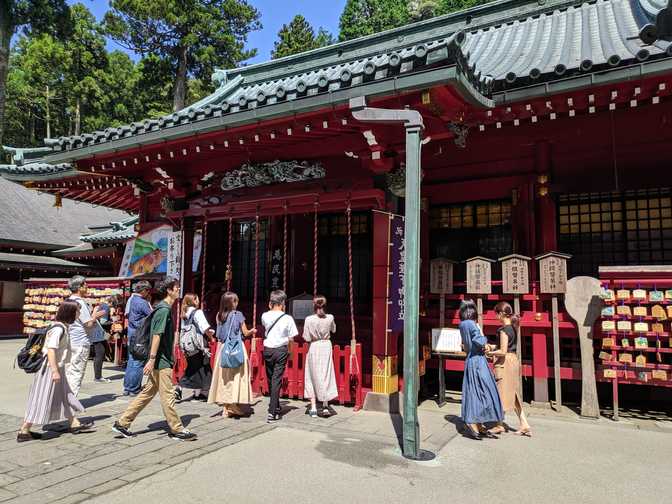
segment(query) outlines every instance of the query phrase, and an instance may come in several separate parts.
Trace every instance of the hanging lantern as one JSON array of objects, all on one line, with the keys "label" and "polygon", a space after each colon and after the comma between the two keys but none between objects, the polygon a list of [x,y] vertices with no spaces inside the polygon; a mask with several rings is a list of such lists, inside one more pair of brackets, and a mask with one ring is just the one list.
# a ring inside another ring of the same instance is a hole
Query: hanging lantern
[{"label": "hanging lantern", "polygon": [[60,208],[63,206],[62,203],[62,196],[60,192],[55,194],[55,199],[53,207]]}]

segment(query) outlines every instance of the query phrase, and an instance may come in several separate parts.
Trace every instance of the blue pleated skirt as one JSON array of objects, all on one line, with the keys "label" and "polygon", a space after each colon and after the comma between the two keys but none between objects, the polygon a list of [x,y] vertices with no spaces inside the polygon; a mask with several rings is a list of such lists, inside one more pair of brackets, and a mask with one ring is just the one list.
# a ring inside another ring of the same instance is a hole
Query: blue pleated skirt
[{"label": "blue pleated skirt", "polygon": [[468,424],[480,423],[501,422],[504,418],[503,409],[493,373],[488,366],[485,356],[481,355],[471,355],[466,358],[462,390],[462,404],[461,415],[464,422]]}]

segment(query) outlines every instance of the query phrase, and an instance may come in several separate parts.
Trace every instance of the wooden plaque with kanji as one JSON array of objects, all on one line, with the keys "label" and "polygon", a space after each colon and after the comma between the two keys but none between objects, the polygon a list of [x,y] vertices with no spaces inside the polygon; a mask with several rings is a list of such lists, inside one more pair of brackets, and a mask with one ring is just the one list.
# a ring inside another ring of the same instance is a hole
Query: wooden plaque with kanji
[{"label": "wooden plaque with kanji", "polygon": [[529,257],[514,254],[500,259],[502,266],[502,285],[503,293],[508,294],[525,294],[529,293]]},{"label": "wooden plaque with kanji", "polygon": [[474,257],[466,261],[467,269],[467,293],[472,294],[490,294],[492,291],[491,276],[491,264],[493,261],[489,259],[481,257]]},{"label": "wooden plaque with kanji", "polygon": [[454,262],[443,258],[439,258],[431,261],[430,266],[430,292],[433,294],[453,294],[453,270]]},{"label": "wooden plaque with kanji", "polygon": [[537,257],[539,264],[540,292],[548,294],[562,294],[566,292],[567,274],[567,261],[570,257],[569,255],[552,252]]}]

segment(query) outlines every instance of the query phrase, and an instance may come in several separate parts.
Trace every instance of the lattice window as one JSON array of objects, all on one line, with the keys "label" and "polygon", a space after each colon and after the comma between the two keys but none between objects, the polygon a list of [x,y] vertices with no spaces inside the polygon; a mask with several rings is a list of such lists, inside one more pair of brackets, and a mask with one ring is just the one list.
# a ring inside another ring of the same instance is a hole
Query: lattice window
[{"label": "lattice window", "polygon": [[564,195],[559,198],[558,207],[559,236],[558,245],[559,249],[574,256],[570,263],[571,274],[597,275],[599,265],[638,265],[671,263],[672,259],[672,193],[668,187],[650,190]]},{"label": "lattice window", "polygon": [[511,253],[512,249],[511,220],[511,202],[506,200],[496,200],[465,204],[433,207],[430,211],[430,241],[432,253],[432,257],[444,257],[456,260],[462,260],[478,255],[495,258]]},{"label": "lattice window", "polygon": [[[319,260],[318,291],[330,299],[344,302],[348,300],[347,224],[346,216],[342,214],[324,214],[319,216]],[[352,213],[352,240],[354,297],[356,302],[370,303],[372,281],[371,220],[370,213]]]}]

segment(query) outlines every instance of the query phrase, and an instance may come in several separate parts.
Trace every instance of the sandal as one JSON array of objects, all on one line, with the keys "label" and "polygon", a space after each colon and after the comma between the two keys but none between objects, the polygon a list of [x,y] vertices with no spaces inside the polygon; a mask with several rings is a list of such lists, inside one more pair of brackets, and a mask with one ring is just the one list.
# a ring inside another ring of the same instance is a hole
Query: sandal
[{"label": "sandal", "polygon": [[29,441],[42,439],[42,434],[31,431],[27,431],[29,432],[21,432],[17,433],[17,442],[20,443]]},{"label": "sandal", "polygon": [[526,428],[524,429],[518,429],[520,430],[514,432],[515,435],[523,437],[527,437],[531,438],[532,437],[531,430],[530,428]]}]

